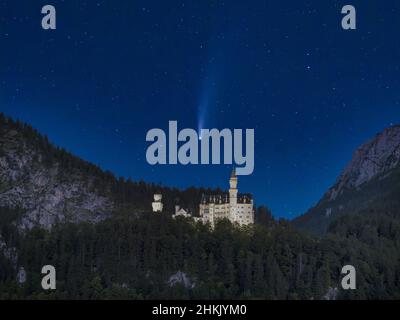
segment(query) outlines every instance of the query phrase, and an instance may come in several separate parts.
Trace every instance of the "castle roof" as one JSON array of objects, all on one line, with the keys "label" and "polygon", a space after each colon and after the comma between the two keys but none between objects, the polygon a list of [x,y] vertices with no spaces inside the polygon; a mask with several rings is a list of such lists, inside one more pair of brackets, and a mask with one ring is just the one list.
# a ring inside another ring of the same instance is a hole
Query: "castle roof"
[{"label": "castle roof", "polygon": [[[203,194],[201,200],[201,204],[208,204],[212,203],[217,204],[226,204],[230,202],[229,199],[230,199],[228,193],[224,193],[220,194],[214,195],[209,195]],[[251,194],[238,194],[237,197],[237,203],[242,204],[251,203],[252,199],[253,199]]]}]

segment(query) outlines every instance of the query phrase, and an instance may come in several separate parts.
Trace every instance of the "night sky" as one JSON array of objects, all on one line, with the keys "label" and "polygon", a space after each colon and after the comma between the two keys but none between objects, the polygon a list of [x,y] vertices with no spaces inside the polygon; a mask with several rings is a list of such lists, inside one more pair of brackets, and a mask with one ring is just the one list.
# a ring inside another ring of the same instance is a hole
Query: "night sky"
[{"label": "night sky", "polygon": [[[400,2],[395,0],[343,1],[322,0],[306,1],[199,1],[138,1],[64,1],[0,0],[0,110],[9,116],[27,122],[49,137],[51,141],[117,175],[180,187],[197,186],[226,188],[231,166],[184,166],[180,165],[150,166],[145,159],[147,130],[158,127],[167,129],[169,120],[177,120],[180,128],[255,128],[255,169],[252,175],[239,177],[239,191],[254,193],[256,205],[267,204],[276,216],[290,218],[302,213],[317,202],[348,162],[355,148],[387,127],[400,122]],[[344,31],[341,27],[341,7],[348,3],[357,8],[357,30]],[[41,25],[41,7],[48,3],[57,8],[57,30],[42,30]]]}]

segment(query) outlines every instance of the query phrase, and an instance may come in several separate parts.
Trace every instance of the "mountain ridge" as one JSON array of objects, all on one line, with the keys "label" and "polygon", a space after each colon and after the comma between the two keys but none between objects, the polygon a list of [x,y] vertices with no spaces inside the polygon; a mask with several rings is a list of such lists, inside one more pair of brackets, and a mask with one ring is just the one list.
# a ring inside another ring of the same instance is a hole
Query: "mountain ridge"
[{"label": "mountain ridge", "polygon": [[184,190],[141,181],[136,181],[122,177],[116,178],[113,174],[58,147],[49,142],[48,138],[29,125],[12,119],[0,113],[0,208],[18,209],[23,211],[19,225],[20,229],[30,229],[37,225],[49,229],[58,222],[78,222],[83,221],[98,222],[111,216],[116,212],[134,215],[143,212],[152,212],[151,204],[155,193],[162,193],[165,212],[169,215],[175,212],[175,207],[177,203],[196,214],[203,193],[210,194],[221,194],[221,189],[200,188],[190,187]]},{"label": "mountain ridge", "polygon": [[387,201],[386,207],[397,205],[396,196],[400,196],[398,184],[400,180],[400,125],[395,125],[385,129],[363,144],[354,152],[351,160],[339,176],[334,184],[323,196],[315,206],[311,208],[304,214],[298,217],[293,220],[294,225],[302,229],[306,229],[317,234],[322,234],[327,231],[329,223],[342,214],[353,213],[368,209],[373,210],[382,209],[386,206],[380,204],[383,200]]}]

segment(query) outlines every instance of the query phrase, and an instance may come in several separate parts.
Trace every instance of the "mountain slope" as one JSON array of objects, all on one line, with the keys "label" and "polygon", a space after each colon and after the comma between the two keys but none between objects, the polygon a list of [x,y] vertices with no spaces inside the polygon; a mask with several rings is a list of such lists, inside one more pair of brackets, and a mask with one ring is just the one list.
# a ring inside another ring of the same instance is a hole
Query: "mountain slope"
[{"label": "mountain slope", "polygon": [[398,212],[400,207],[400,126],[393,126],[378,134],[374,138],[356,150],[350,162],[339,177],[333,187],[330,188],[318,203],[318,204],[303,215],[294,220],[294,224],[298,227],[320,234],[325,233],[330,223],[339,216],[368,210],[373,211]]},{"label": "mountain slope", "polygon": [[[53,147],[48,141],[29,126],[16,122],[1,116],[0,121],[0,207],[17,208],[24,212],[20,226],[29,229],[36,223],[49,229],[56,221],[99,221],[110,215],[114,207],[113,199],[97,188],[99,180],[91,166],[60,149]],[[81,169],[86,167],[88,172],[84,175]]]},{"label": "mountain slope", "polygon": [[202,193],[213,194],[221,193],[219,189],[214,190],[192,187],[185,190],[181,190],[139,181],[135,182],[130,179],[116,178],[111,172],[105,172],[98,167],[77,157],[66,151],[51,144],[47,138],[28,125],[8,118],[0,112],[0,208],[11,209],[17,209],[21,211],[20,219],[17,223],[21,229],[31,229],[35,224],[49,229],[58,221],[63,222],[75,222],[86,221],[97,222],[109,217],[116,212],[132,215],[142,212],[152,212],[151,204],[154,193],[162,193],[165,212],[172,214],[177,203],[196,214]]}]

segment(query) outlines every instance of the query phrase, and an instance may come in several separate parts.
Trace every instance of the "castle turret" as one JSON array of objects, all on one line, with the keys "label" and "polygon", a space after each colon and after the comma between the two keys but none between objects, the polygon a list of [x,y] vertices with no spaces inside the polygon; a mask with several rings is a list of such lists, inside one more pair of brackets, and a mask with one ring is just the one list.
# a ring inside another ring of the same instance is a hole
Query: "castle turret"
[{"label": "castle turret", "polygon": [[233,169],[229,182],[230,186],[229,192],[230,202],[232,204],[237,204],[237,196],[238,192],[237,187],[238,180],[237,178],[235,169]]},{"label": "castle turret", "polygon": [[153,212],[161,212],[163,208],[162,197],[162,195],[160,194],[154,194],[154,201],[152,203]]}]

